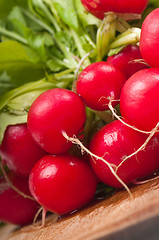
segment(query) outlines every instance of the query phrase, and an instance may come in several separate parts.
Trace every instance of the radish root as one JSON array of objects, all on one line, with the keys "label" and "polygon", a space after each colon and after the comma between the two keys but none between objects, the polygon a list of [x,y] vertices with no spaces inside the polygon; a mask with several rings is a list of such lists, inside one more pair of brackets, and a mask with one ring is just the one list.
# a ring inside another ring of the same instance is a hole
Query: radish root
[{"label": "radish root", "polygon": [[94,154],[85,147],[82,143],[76,136],[72,137],[69,137],[66,132],[62,131],[63,136],[69,141],[73,143],[74,144],[78,144],[76,145],[80,146],[82,154],[85,151],[86,152],[93,158],[91,159],[95,158],[104,162],[108,167],[117,180],[118,180],[127,191],[131,198],[132,200],[133,198],[133,196],[129,188],[128,187],[121,179],[117,174],[115,170],[113,168],[111,164],[101,157],[98,156]]},{"label": "radish root", "polygon": [[35,201],[36,200],[32,197],[25,194],[13,185],[13,183],[12,183],[7,175],[7,174],[4,169],[4,165],[2,161],[1,162],[1,169],[4,177],[9,186],[20,195],[24,197],[25,198]]},{"label": "radish root", "polygon": [[155,176],[157,177],[153,177],[149,179],[141,181],[134,181],[133,183],[136,185],[146,184],[147,183],[153,181],[157,179],[159,179],[159,176]]},{"label": "radish root", "polygon": [[93,49],[92,51],[88,53],[80,60],[75,72],[74,79],[72,86],[72,91],[75,92],[76,92],[76,84],[79,73],[79,71],[81,67],[83,64],[83,63],[88,56],[93,53]]},{"label": "radish root", "polygon": [[33,226],[36,227],[38,226],[36,226],[36,222],[38,217],[41,212],[42,212],[42,224],[39,226],[38,227],[43,228],[45,225],[46,220],[45,222],[46,218],[46,215],[47,211],[44,207],[40,207],[35,216],[33,222]]},{"label": "radish root", "polygon": [[155,128],[154,128],[150,131],[143,131],[133,126],[128,124],[124,121],[121,118],[121,117],[116,114],[115,110],[112,105],[112,101],[111,98],[108,105],[110,110],[115,118],[116,118],[125,125],[132,129],[141,133],[148,134],[149,134],[149,135],[144,143],[135,151],[131,154],[125,157],[119,165],[117,166],[116,171],[117,172],[120,166],[127,160],[138,153],[139,152],[143,150],[144,150],[148,143],[157,131],[158,133],[159,131],[158,132],[159,125],[159,121],[156,125]]},{"label": "radish root", "polygon": [[128,124],[123,120],[122,119],[121,117],[116,114],[115,110],[112,105],[112,101],[111,98],[108,104],[108,106],[110,110],[111,111],[113,116],[125,125],[132,129],[141,133],[147,134],[151,134],[151,131],[144,131],[137,128],[133,126]]},{"label": "radish root", "polygon": [[33,222],[33,226],[35,226],[37,219],[39,215],[43,210],[43,206],[42,208],[41,206],[34,217]]},{"label": "radish root", "polygon": [[150,133],[146,140],[141,147],[139,147],[136,151],[129,155],[125,157],[121,163],[117,166],[116,171],[117,172],[119,167],[128,159],[135,155],[139,152],[143,150],[144,150],[148,143],[157,131],[157,130],[159,127],[159,121],[156,126]]}]

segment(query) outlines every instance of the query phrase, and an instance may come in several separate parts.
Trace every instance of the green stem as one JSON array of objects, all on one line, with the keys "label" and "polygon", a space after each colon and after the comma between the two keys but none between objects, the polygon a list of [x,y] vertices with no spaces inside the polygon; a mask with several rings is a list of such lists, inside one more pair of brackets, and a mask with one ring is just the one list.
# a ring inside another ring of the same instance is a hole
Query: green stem
[{"label": "green stem", "polygon": [[[83,49],[80,38],[76,31],[73,29],[71,29],[71,32],[77,47],[79,53],[81,58],[84,58],[86,56],[87,52]],[[84,65],[87,66],[91,64],[91,63],[88,57],[84,60]]]},{"label": "green stem", "polygon": [[54,40],[56,43],[56,44],[61,50],[68,61],[68,65],[69,64],[71,68],[77,67],[78,64],[75,60],[72,53],[67,48],[64,44],[57,40],[56,39],[55,37]]},{"label": "green stem", "polygon": [[36,23],[47,31],[52,35],[54,35],[54,33],[53,29],[48,26],[48,25],[43,22],[38,18],[34,16],[34,15],[27,11],[22,8],[21,7],[22,12],[29,18],[34,22]]},{"label": "green stem", "polygon": [[66,68],[72,69],[72,68],[75,68],[73,63],[73,67],[72,66],[72,64],[71,64],[63,59],[63,60],[60,59],[56,57],[49,53],[49,51],[47,51],[49,57],[60,65]]},{"label": "green stem", "polygon": [[23,44],[27,45],[27,42],[24,38],[17,34],[13,32],[7,30],[1,27],[0,28],[0,32],[1,34],[13,39]]},{"label": "green stem", "polygon": [[60,25],[64,30],[68,31],[67,27],[65,25],[61,20],[55,8],[52,0],[43,0],[49,7],[56,20],[59,26]]},{"label": "green stem", "polygon": [[86,122],[84,128],[84,132],[83,130],[85,138],[86,139],[88,140],[90,138],[91,132],[92,128],[91,130],[92,126],[92,122],[94,121],[94,114],[90,109],[86,109],[87,119],[86,117]]},{"label": "green stem", "polygon": [[[29,91],[36,90],[36,89],[40,89],[41,87],[44,88],[49,85],[53,85],[52,83],[48,82],[47,83],[45,79],[40,80],[35,82],[28,83],[24,85],[5,93],[1,98],[0,105],[0,110],[2,110],[5,105],[7,105],[8,102],[15,97],[19,96],[20,95]],[[45,86],[43,85],[46,84]]]},{"label": "green stem", "polygon": [[118,30],[121,34],[122,33],[129,29],[130,27],[130,25],[126,22],[128,21],[126,21],[122,18],[119,17],[117,21],[117,32]]},{"label": "green stem", "polygon": [[38,81],[28,83],[10,91],[5,93],[0,99],[0,111],[7,105],[10,100],[20,95],[28,92],[31,91],[43,89],[50,89],[55,87],[66,88],[71,81],[73,81],[73,76],[68,74],[74,71],[73,70],[75,69],[69,69],[62,72],[52,75],[52,74]]},{"label": "green stem", "polygon": [[44,28],[44,29],[50,33],[54,41],[59,48],[63,53],[66,58],[67,60],[68,58],[68,63],[64,62],[66,63],[62,64],[68,67],[69,66],[71,68],[77,67],[77,62],[74,60],[73,56],[74,55],[70,53],[64,44],[63,45],[60,41],[56,40],[54,31],[46,24],[36,17],[23,9],[24,14],[40,26]]},{"label": "green stem", "polygon": [[94,111],[92,110],[97,116],[101,118],[104,122],[109,123],[113,121],[111,112],[109,111]]},{"label": "green stem", "polygon": [[101,23],[100,27],[98,28],[97,35],[97,61],[101,61],[106,54],[108,53],[109,49],[109,47],[111,43],[115,37],[116,32],[117,16],[113,13],[108,13],[105,17]]},{"label": "green stem", "polygon": [[84,36],[85,38],[88,42],[93,48],[94,50],[96,47],[96,45],[92,40],[88,34],[84,33]]},{"label": "green stem", "polygon": [[74,69],[68,69],[63,71],[53,75],[57,78],[58,78],[70,73],[75,71],[75,67]]},{"label": "green stem", "polygon": [[120,47],[124,45],[134,44],[138,43],[140,39],[141,29],[139,28],[133,28],[129,29],[123,33],[118,36],[110,45],[110,49],[112,49]]},{"label": "green stem", "polygon": [[53,25],[55,27],[56,31],[60,31],[61,30],[58,24],[57,23],[55,18],[54,17],[50,12],[46,6],[43,2],[44,1],[38,0],[39,5],[44,13],[45,13],[46,16],[50,21]]}]

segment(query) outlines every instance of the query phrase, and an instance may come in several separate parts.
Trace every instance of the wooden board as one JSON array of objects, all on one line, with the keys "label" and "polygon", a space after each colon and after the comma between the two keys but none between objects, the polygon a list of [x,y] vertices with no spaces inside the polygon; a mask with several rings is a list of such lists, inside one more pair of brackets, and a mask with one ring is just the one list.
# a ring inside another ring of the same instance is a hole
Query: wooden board
[{"label": "wooden board", "polygon": [[[108,237],[117,232],[122,231],[136,225],[139,225],[144,221],[150,220],[156,216],[159,222],[159,180],[154,180],[146,184],[131,187],[131,191],[133,195],[133,199],[132,200],[124,189],[118,192],[104,200],[101,201],[71,215],[57,221],[57,216],[50,216],[47,220],[46,225],[44,228],[29,226],[23,228],[19,230],[14,230],[15,227],[11,225],[6,226],[1,230],[0,235],[0,239],[3,240],[9,239],[10,240],[82,240],[105,239],[112,239]],[[123,239],[121,238],[111,238],[114,239]]]}]

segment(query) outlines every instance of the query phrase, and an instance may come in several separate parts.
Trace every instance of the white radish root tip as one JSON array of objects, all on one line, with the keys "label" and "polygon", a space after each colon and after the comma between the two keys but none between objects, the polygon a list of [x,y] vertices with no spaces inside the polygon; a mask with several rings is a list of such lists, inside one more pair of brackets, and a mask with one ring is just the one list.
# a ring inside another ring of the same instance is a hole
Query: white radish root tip
[{"label": "white radish root tip", "polygon": [[36,222],[39,215],[43,210],[43,207],[40,207],[34,217],[33,222],[33,226],[36,227]]},{"label": "white radish root tip", "polygon": [[127,191],[129,195],[131,198],[132,200],[133,198],[133,196],[129,188],[128,187],[121,179],[116,173],[116,171],[112,168],[115,166],[116,169],[116,166],[114,164],[113,166],[103,158],[98,156],[94,154],[85,147],[82,143],[76,136],[72,137],[69,137],[66,132],[62,131],[63,136],[69,141],[73,143],[73,144],[77,144],[79,147],[80,145],[81,151],[84,151],[88,153],[92,158],[93,160],[93,158],[103,161],[108,167],[114,176],[121,184]]},{"label": "white radish root tip", "polygon": [[137,181],[137,180],[133,182],[135,185],[140,185],[148,183],[157,179],[159,179],[159,176],[155,176],[157,177],[153,177],[149,179],[141,181]]},{"label": "white radish root tip", "polygon": [[[46,215],[47,211],[44,207],[40,207],[35,216],[33,222],[33,227],[36,227],[41,228],[45,227],[46,219]],[[37,227],[36,222],[38,217],[41,212],[42,212],[42,218],[41,222],[42,220],[41,225],[38,225]]]}]

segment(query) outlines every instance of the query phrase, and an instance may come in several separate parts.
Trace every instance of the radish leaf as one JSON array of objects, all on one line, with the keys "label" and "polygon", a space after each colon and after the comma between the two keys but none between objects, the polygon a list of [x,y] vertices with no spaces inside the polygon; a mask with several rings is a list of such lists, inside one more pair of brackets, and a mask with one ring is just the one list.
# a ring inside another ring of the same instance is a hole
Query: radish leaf
[{"label": "radish leaf", "polygon": [[22,47],[22,45],[16,42],[12,41],[8,41],[0,43],[0,53],[1,51],[0,58],[0,75],[5,71],[10,78],[11,83],[15,85],[15,86],[19,86],[27,82],[30,82],[42,78],[44,75],[43,65],[40,63],[33,63],[31,58],[30,60],[30,56],[33,55],[33,59],[35,59],[35,55],[30,53],[32,52],[29,49],[28,53],[26,50],[27,49]]}]

